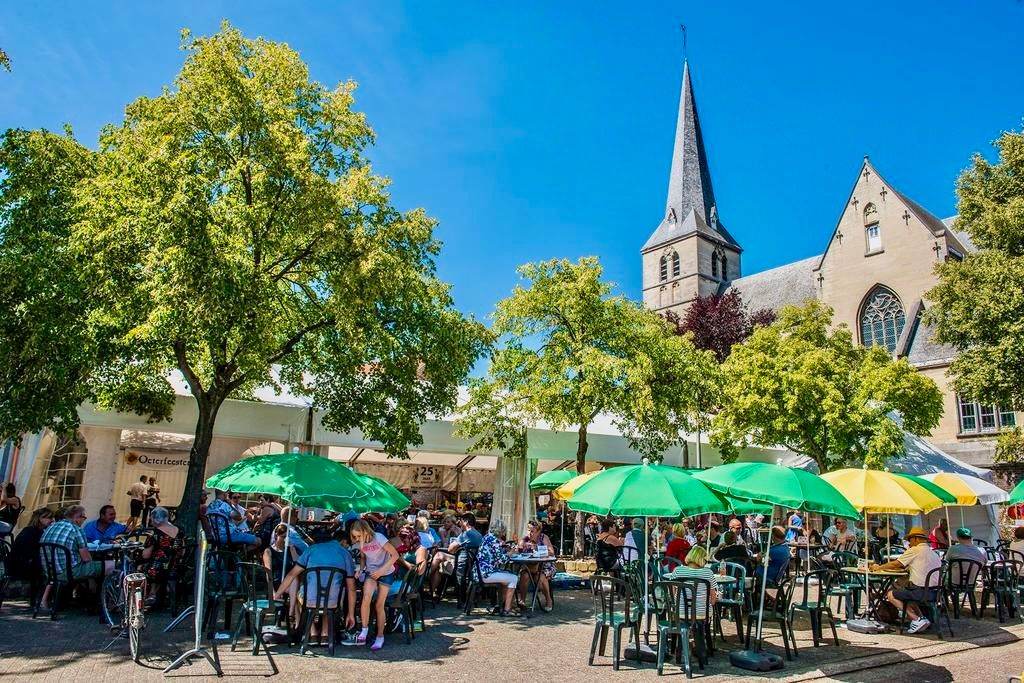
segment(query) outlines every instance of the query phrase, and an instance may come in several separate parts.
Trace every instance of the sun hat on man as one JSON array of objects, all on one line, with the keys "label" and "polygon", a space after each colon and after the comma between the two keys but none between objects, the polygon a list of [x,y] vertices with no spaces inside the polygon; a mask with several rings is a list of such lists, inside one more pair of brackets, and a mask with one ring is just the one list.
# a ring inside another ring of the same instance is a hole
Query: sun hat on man
[{"label": "sun hat on man", "polygon": [[928,539],[928,534],[920,527],[913,527],[906,533],[905,538],[909,540],[910,539],[916,537],[920,537],[926,540]]}]

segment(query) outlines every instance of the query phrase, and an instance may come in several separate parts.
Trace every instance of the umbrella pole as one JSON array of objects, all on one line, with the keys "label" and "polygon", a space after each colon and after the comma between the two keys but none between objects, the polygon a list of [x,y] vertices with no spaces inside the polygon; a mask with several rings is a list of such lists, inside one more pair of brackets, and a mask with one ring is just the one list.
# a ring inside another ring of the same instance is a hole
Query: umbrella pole
[{"label": "umbrella pole", "polygon": [[963,513],[964,506],[962,505],[958,507],[960,508],[960,509],[961,525],[962,526],[964,526],[964,511]]},{"label": "umbrella pole", "polygon": [[[763,614],[766,592],[767,574],[771,544],[771,533],[769,533],[768,539],[763,556],[762,564],[763,570],[761,586],[760,604],[758,614],[758,620],[756,632],[756,638],[757,644],[754,651],[758,652],[762,649],[762,630]],[[774,503],[772,506],[772,517],[774,517]]]},{"label": "umbrella pole", "polygon": [[561,505],[562,509],[561,518],[561,525],[560,540],[559,555],[564,555],[564,544],[565,538],[564,534],[565,528],[565,517],[567,512],[567,508],[563,505]]},{"label": "umbrella pole", "polygon": [[[947,522],[947,538],[951,530],[951,525],[949,517],[949,505],[944,506]],[[948,550],[948,544],[947,547]]]},{"label": "umbrella pole", "polygon": [[[868,512],[865,508],[864,512],[865,532],[865,556],[864,575],[865,581],[864,585],[865,593],[865,605],[867,606],[870,602],[870,582],[869,569],[870,565],[869,552],[869,531]],[[865,617],[868,615],[865,612]]]},{"label": "umbrella pole", "polygon": [[889,562],[889,557],[891,553],[891,515],[887,515],[887,545],[886,562]]}]

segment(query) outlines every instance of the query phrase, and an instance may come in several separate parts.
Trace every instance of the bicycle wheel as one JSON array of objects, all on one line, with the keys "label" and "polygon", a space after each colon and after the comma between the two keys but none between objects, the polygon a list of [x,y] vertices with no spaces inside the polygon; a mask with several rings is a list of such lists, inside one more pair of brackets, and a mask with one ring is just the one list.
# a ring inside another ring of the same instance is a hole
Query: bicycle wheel
[{"label": "bicycle wheel", "polygon": [[141,626],[138,619],[133,618],[129,622],[128,626],[129,634],[129,645],[132,661],[138,664],[140,656],[140,648]]},{"label": "bicycle wheel", "polygon": [[125,610],[125,598],[122,583],[123,574],[119,572],[112,572],[105,577],[101,590],[101,607],[105,621],[112,628],[122,628]]}]

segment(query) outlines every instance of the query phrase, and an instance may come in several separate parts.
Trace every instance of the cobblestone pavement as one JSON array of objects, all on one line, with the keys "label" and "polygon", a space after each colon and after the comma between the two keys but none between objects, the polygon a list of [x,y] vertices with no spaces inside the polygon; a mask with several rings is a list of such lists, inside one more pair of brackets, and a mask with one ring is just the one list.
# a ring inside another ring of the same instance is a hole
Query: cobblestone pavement
[{"label": "cobblestone pavement", "polygon": [[[294,648],[274,646],[275,658],[282,673],[273,680],[406,680],[485,681],[654,680],[653,665],[624,661],[621,671],[612,671],[610,657],[598,657],[597,667],[586,666],[592,632],[590,593],[585,591],[559,591],[555,611],[525,619],[498,619],[480,609],[468,618],[447,605],[428,611],[427,630],[407,646],[402,635],[389,635],[383,652],[338,646],[335,658],[319,653],[300,657]],[[953,622],[957,638],[939,642],[935,636],[859,635],[839,629],[840,647],[829,644],[813,648],[807,621],[797,622],[798,658],[770,677],[787,681],[825,679],[851,681],[900,680],[954,680],[950,671],[986,671],[990,676],[977,680],[1000,680],[1022,669],[1021,624],[1001,626],[991,616],[982,621],[963,619]],[[134,681],[162,679],[161,668],[191,645],[191,627],[183,626],[166,636],[160,631],[170,618],[154,614],[144,635],[142,665],[128,661],[126,640],[111,642],[110,634],[97,618],[75,610],[61,615],[60,620],[32,619],[24,602],[8,601],[0,611],[0,678],[20,681]],[[238,680],[262,678],[272,673],[265,657],[253,657],[243,647],[233,654],[225,644],[219,650],[226,678]],[[737,648],[734,624],[723,624],[728,637],[704,673],[695,676],[712,682],[748,680],[744,672],[730,667],[724,651]],[[176,677],[215,677],[202,659],[171,674]],[[768,649],[778,651],[781,643],[776,631],[768,628]],[[665,673],[683,678],[676,667],[668,666]]]}]

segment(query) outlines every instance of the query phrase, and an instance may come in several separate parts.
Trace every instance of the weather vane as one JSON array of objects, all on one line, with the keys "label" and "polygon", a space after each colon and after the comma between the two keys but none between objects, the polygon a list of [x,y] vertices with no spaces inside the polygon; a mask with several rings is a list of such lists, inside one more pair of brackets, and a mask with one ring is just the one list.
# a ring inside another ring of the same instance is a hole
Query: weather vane
[{"label": "weather vane", "polygon": [[686,28],[685,24],[680,23],[680,27],[682,32],[683,43],[684,57],[684,61],[687,57],[687,43]]}]

